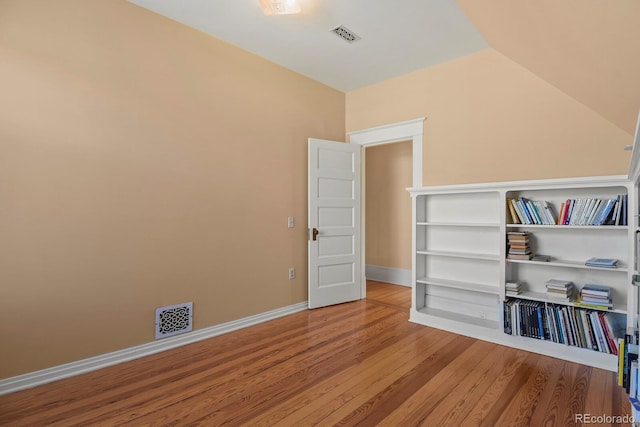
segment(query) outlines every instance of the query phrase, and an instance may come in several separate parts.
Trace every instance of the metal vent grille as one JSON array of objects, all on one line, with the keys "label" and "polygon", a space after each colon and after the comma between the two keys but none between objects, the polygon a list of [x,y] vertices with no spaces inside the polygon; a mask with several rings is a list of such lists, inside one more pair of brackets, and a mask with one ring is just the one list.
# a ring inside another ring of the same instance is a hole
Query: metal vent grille
[{"label": "metal vent grille", "polygon": [[356,41],[361,39],[361,37],[345,27],[341,25],[337,27],[331,30],[331,31],[344,40],[350,43],[352,43]]},{"label": "metal vent grille", "polygon": [[163,307],[156,309],[156,320],[155,327],[156,333],[155,335],[156,339],[167,337],[187,332],[192,331],[193,315],[193,302]]}]

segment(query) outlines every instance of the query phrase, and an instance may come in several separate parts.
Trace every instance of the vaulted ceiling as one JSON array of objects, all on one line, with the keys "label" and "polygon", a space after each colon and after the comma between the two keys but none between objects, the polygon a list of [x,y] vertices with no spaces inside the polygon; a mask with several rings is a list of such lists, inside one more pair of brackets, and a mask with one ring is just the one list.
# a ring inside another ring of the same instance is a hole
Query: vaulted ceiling
[{"label": "vaulted ceiling", "polygon": [[491,0],[487,3],[474,0],[456,0],[480,32],[492,47],[585,105],[631,135],[634,131],[640,107],[640,1],[634,0]]},{"label": "vaulted ceiling", "polygon": [[[640,105],[640,1],[636,0],[462,0],[397,0],[390,2],[363,0],[302,0],[302,14],[265,17],[256,0],[128,0],[134,3],[197,29],[345,92],[424,68],[491,47],[556,87],[630,134],[634,131]],[[341,24],[362,38],[349,44],[330,31]]]}]

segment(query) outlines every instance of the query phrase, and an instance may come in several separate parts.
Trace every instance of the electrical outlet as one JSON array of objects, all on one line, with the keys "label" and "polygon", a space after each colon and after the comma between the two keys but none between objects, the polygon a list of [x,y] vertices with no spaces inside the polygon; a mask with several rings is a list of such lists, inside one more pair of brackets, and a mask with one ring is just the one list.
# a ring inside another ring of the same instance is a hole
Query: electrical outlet
[{"label": "electrical outlet", "polygon": [[294,217],[288,217],[288,228],[293,228],[294,226]]},{"label": "electrical outlet", "polygon": [[291,267],[290,269],[289,267],[289,279],[294,279],[295,277],[295,268]]}]

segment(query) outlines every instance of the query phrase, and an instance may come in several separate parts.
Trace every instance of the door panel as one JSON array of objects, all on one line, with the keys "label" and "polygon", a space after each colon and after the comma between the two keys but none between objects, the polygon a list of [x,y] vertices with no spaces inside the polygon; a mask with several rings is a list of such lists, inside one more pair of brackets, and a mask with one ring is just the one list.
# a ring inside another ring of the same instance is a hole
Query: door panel
[{"label": "door panel", "polygon": [[[361,185],[361,146],[325,140],[309,139],[309,308],[315,308],[364,298],[362,290],[361,229],[360,207]],[[314,241],[314,228],[317,232]]]}]

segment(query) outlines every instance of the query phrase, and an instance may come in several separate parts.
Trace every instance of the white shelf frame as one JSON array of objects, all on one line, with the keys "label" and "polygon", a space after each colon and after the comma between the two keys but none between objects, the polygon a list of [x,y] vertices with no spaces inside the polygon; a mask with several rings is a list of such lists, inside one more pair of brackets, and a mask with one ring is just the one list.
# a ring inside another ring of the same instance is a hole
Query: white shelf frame
[{"label": "white shelf frame", "polygon": [[[637,223],[637,206],[638,191],[626,175],[523,181],[409,188],[413,201],[413,219],[414,229],[412,242],[413,254],[412,283],[413,283],[411,321],[465,335],[609,370],[616,370],[616,356],[595,351],[526,337],[511,336],[503,333],[501,322],[496,326],[496,322],[423,306],[426,291],[423,286],[439,286],[495,295],[499,298],[499,310],[506,299],[504,285],[509,263],[545,268],[578,269],[609,272],[614,275],[627,275],[626,301],[616,304],[610,312],[625,316],[629,327],[637,322],[638,290],[630,284],[632,275],[637,272],[635,253],[635,232],[640,229]],[[544,191],[571,194],[572,189],[581,194],[592,188],[596,194],[624,189],[628,195],[628,226],[596,225],[559,225],[509,224],[506,200],[509,194],[521,192],[533,193],[540,192],[540,200],[544,199]],[[623,233],[619,240],[628,242],[625,251],[628,255],[626,262],[620,262],[617,268],[590,267],[579,261],[560,259],[544,262],[507,259],[506,232],[518,229],[536,230],[541,229],[574,230],[578,234],[584,232]],[[417,200],[421,196],[486,193],[498,193],[498,222],[453,221],[430,221],[423,215],[428,221],[417,221]],[[461,227],[495,229],[501,236],[497,256],[493,247],[487,254],[469,254],[461,251],[455,252],[432,251],[416,247],[416,233],[428,233],[431,227]],[[476,283],[470,283],[430,277],[417,277],[418,264],[427,261],[418,257],[437,257],[467,258],[499,263],[499,283],[497,287]],[[544,293],[527,292],[512,298],[530,299],[557,304],[573,305],[569,303],[549,300]]]}]

